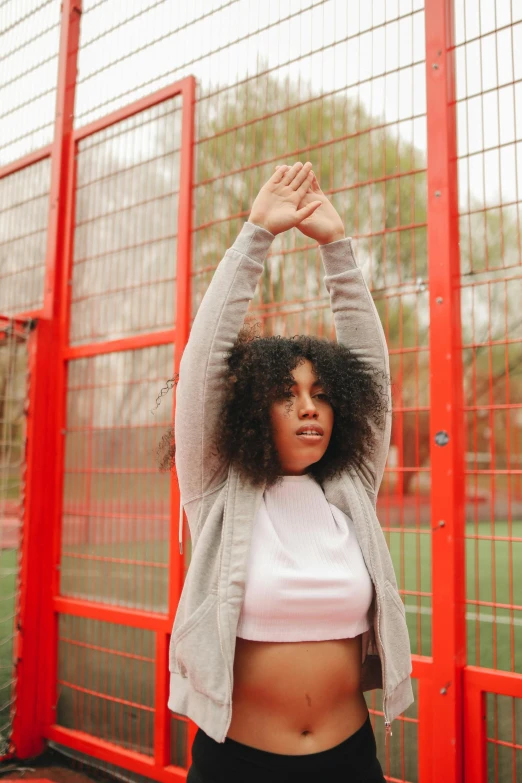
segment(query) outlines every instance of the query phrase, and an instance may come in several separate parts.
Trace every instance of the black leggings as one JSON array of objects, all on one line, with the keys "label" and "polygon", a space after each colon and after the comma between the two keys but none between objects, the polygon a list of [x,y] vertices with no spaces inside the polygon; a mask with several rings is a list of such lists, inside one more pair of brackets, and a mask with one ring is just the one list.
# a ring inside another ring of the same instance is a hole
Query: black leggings
[{"label": "black leggings", "polygon": [[324,751],[302,755],[288,755],[269,752],[240,743],[227,737],[224,743],[217,742],[198,729],[192,747],[192,764],[188,771],[187,783],[305,783],[309,781],[329,783],[385,783],[382,768],[377,758],[375,737],[368,714],[367,720],[357,731],[337,746]]}]

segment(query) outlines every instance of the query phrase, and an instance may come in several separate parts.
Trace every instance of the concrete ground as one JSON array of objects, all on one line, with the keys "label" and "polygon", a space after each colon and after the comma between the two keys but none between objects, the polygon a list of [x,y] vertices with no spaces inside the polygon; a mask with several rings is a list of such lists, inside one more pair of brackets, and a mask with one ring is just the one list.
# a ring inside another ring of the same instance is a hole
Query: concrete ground
[{"label": "concrete ground", "polygon": [[47,783],[114,783],[115,779],[100,770],[83,767],[80,762],[61,757],[53,749],[48,749],[45,753],[35,759],[19,760],[10,760],[0,763],[0,783],[9,783],[9,781],[29,780]]},{"label": "concrete ground", "polygon": [[91,783],[95,779],[73,770],[56,766],[46,767],[36,769],[30,767],[28,768],[21,765],[17,768],[13,769],[12,772],[5,770],[0,765],[0,777],[3,783],[8,783],[13,780],[27,780],[40,781],[40,783]]}]

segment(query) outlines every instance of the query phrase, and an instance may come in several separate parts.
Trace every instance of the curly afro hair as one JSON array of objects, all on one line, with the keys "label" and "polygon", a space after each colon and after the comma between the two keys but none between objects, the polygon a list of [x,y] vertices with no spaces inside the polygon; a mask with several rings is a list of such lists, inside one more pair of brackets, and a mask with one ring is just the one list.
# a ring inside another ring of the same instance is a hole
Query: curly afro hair
[{"label": "curly afro hair", "polygon": [[[334,413],[333,429],[329,444],[322,458],[310,466],[309,472],[319,483],[350,468],[357,469],[376,446],[371,421],[379,428],[383,427],[387,408],[387,393],[388,375],[363,363],[346,345],[313,336],[299,335],[290,338],[277,335],[262,337],[253,334],[253,330],[246,324],[241,330],[231,350],[225,355],[224,396],[218,430],[215,434],[215,445],[222,458],[235,466],[241,476],[256,486],[266,485],[267,489],[281,481],[282,467],[273,439],[270,412],[272,403],[281,399],[294,381],[291,372],[306,359],[311,362],[315,373],[321,381]],[[157,451],[160,472],[174,468],[175,448],[173,427],[162,438]]]}]

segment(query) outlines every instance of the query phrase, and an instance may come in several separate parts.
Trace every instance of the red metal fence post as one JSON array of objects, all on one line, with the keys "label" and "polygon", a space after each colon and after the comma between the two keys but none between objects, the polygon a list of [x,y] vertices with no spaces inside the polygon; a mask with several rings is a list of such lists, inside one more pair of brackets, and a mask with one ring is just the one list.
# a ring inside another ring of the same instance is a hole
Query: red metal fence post
[{"label": "red metal fence post", "polygon": [[56,720],[57,680],[58,615],[55,610],[54,600],[60,589],[59,573],[63,476],[64,433],[66,369],[64,353],[68,338],[68,302],[70,295],[68,284],[72,260],[72,222],[75,150],[74,129],[74,109],[77,74],[77,57],[80,35],[81,0],[63,1],[58,74],[56,121],[52,158],[47,270],[51,278],[46,277],[46,298],[44,302],[44,314],[54,325],[52,342],[49,346],[50,358],[54,383],[50,403],[51,424],[49,435],[53,457],[49,462],[49,469],[53,471],[52,493],[53,499],[50,527],[51,534],[47,536],[42,587],[41,647],[44,654],[39,698],[40,720],[43,732]]},{"label": "red metal fence post", "polygon": [[430,283],[430,395],[431,411],[430,432],[432,475],[432,507],[433,673],[432,734],[433,748],[433,780],[449,783],[460,783],[463,779],[463,705],[462,680],[466,657],[464,527],[465,519],[463,405],[460,300],[460,273],[457,172],[453,0],[425,0],[427,109],[428,174],[427,178],[429,279]]},{"label": "red metal fence post", "polygon": [[31,335],[28,348],[29,400],[27,416],[26,473],[26,490],[19,579],[20,589],[19,619],[16,634],[16,687],[12,733],[12,743],[16,757],[25,758],[38,755],[43,751],[43,737],[36,719],[37,701],[36,695],[39,672],[38,650],[39,646],[38,624],[40,612],[41,552],[42,539],[47,510],[42,500],[45,496],[45,483],[42,468],[43,459],[42,448],[37,436],[38,422],[42,420],[47,404],[45,384],[42,380],[46,370],[39,360],[38,349],[46,335],[39,330]]},{"label": "red metal fence post", "polygon": [[62,9],[54,137],[52,148],[51,179],[43,308],[30,349],[29,364],[31,375],[30,400],[27,431],[27,459],[24,541],[21,578],[22,586],[17,673],[17,713],[13,726],[13,740],[18,758],[27,758],[42,753],[44,742],[44,718],[47,701],[42,697],[56,681],[55,671],[51,667],[52,658],[50,652],[56,644],[55,619],[52,610],[52,585],[54,581],[53,538],[56,531],[56,485],[60,468],[55,449],[59,408],[62,398],[60,310],[61,303],[59,282],[63,274],[63,264],[66,216],[66,194],[68,167],[72,157],[73,118],[81,0],[63,0]]},{"label": "red metal fence post", "polygon": [[[192,76],[182,81],[182,96],[183,104],[180,171],[180,193],[178,213],[177,271],[176,278],[176,310],[174,372],[179,373],[180,361],[190,333],[191,307],[191,269],[193,184],[196,81]],[[168,653],[170,630],[168,637],[158,631],[157,645],[165,657],[156,662],[156,677],[155,756],[158,765],[170,765],[170,726],[172,718],[167,706],[170,685]],[[170,517],[173,524],[170,537],[169,574],[169,625],[172,626],[183,587],[185,575],[184,563],[186,548],[181,555],[178,548],[179,502],[180,495],[177,474],[172,470],[170,489]],[[188,767],[191,763],[191,747],[198,727],[188,718]],[[172,420],[174,420],[176,396],[173,392],[172,405]]]},{"label": "red metal fence post", "polygon": [[[475,672],[466,671],[464,677],[464,708],[465,728],[464,741],[466,745],[465,760],[465,774],[463,779],[475,783],[486,783],[488,775],[487,770],[486,723],[486,696],[480,685],[474,681]],[[473,747],[474,752],[467,752]]]},{"label": "red metal fence post", "polygon": [[[169,587],[169,605],[168,614],[126,608],[93,600],[61,595],[57,568],[62,552],[62,518],[64,470],[63,456],[64,448],[61,430],[65,433],[67,424],[65,413],[67,367],[75,361],[109,353],[136,350],[152,346],[169,345],[175,347],[176,371],[188,335],[190,322],[190,256],[194,117],[195,79],[189,76],[74,131],[67,176],[64,180],[67,206],[63,229],[63,272],[60,278],[61,291],[60,330],[61,360],[57,374],[60,380],[55,432],[56,463],[59,467],[56,479],[53,541],[50,547],[49,589],[51,596],[48,623],[54,636],[48,642],[46,667],[50,674],[46,682],[42,684],[42,721],[46,737],[81,752],[158,780],[178,779],[179,765],[173,763],[170,745],[172,717],[168,710],[168,642],[184,577],[183,561],[179,554],[177,539],[179,493],[174,471],[171,478],[171,503],[173,527],[170,538]],[[91,136],[161,104],[176,95],[181,95],[183,104],[182,139],[178,217],[176,326],[163,331],[80,345],[71,345],[69,338],[71,290],[67,280],[72,279],[74,249],[74,229],[76,222],[76,162],[73,155],[81,160],[81,142]],[[128,750],[117,743],[93,736],[76,728],[68,729],[56,721],[56,692],[58,617],[71,616],[153,631],[156,637],[155,655],[154,756]],[[197,726],[189,721],[189,750]]]}]

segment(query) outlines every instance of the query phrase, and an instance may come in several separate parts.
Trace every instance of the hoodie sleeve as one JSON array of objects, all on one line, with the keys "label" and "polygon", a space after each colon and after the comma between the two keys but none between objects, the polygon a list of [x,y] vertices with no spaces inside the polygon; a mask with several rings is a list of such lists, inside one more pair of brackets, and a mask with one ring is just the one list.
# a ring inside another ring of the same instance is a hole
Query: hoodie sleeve
[{"label": "hoodie sleeve", "polygon": [[226,251],[215,272],[196,314],[180,363],[176,397],[175,418],[176,468],[183,505],[210,492],[226,480],[228,465],[216,454],[213,440],[224,397],[225,353],[231,348],[239,333],[263,269],[263,264],[275,236],[267,230],[247,221],[231,248]]},{"label": "hoodie sleeve", "polygon": [[[329,293],[338,343],[344,344],[361,360],[390,376],[388,347],[379,316],[372,297],[361,270],[357,265],[353,249],[351,238],[345,238],[319,247],[326,274],[323,279]],[[378,428],[373,422],[369,422],[374,432],[376,445],[374,453],[366,457],[360,476],[374,507],[383,475],[389,449],[392,421],[392,404],[390,384],[383,379],[387,396],[387,411],[383,428]]]}]

